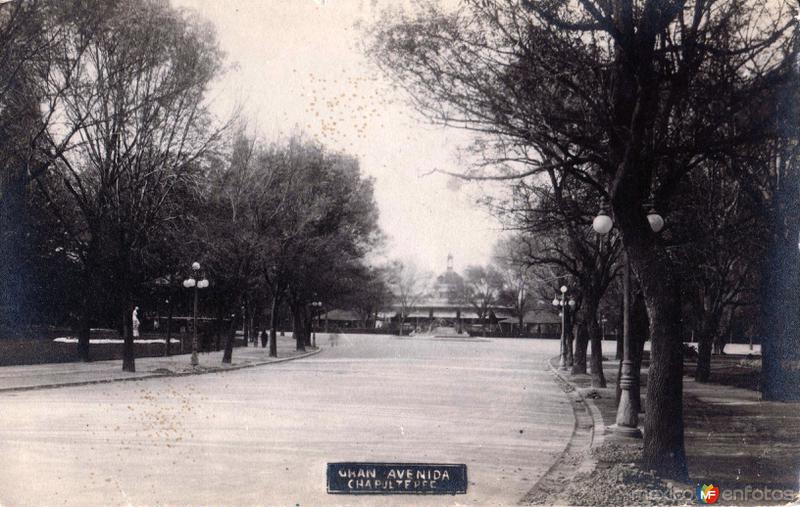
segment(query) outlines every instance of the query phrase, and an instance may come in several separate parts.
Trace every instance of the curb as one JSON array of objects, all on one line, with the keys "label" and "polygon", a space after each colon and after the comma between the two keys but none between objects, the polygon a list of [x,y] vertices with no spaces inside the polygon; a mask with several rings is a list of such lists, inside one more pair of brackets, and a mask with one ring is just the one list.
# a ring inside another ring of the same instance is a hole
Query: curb
[{"label": "curb", "polygon": [[552,363],[553,359],[551,359],[546,362],[553,374],[572,387],[577,396],[585,403],[587,407],[592,420],[592,439],[591,450],[595,450],[601,446],[605,439],[606,429],[606,425],[600,410],[591,398],[587,398],[579,391],[581,390],[557,369]]},{"label": "curb", "polygon": [[80,386],[118,382],[147,380],[149,379],[169,377],[181,377],[195,375],[200,375],[225,372],[285,362],[293,360],[306,358],[321,353],[323,349],[319,348],[306,353],[283,358],[279,358],[269,361],[262,361],[231,366],[229,367],[221,367],[217,366],[194,371],[188,371],[164,373],[153,373],[130,377],[68,382],[4,388],[0,388],[0,394],[10,392],[18,392]]},{"label": "curb", "polygon": [[[551,360],[545,360],[545,370],[550,370],[556,383],[561,387],[570,403],[574,416],[574,423],[572,433],[565,447],[546,471],[518,503],[522,505],[538,505],[548,503],[553,503],[553,495],[558,495],[558,488],[553,488],[554,484],[558,484],[562,481],[564,476],[572,476],[577,473],[590,473],[597,466],[597,461],[592,456],[591,452],[601,445],[605,439],[603,421],[599,408],[591,400],[586,398],[580,393],[578,388],[564,376],[551,364]],[[574,459],[577,453],[582,454],[584,450],[588,450],[590,454],[582,456],[577,464]]]}]

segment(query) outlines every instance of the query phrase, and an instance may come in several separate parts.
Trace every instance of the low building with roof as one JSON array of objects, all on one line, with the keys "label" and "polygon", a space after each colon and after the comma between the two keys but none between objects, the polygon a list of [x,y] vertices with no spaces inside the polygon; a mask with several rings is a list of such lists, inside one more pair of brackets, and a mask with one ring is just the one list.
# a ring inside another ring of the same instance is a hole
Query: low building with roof
[{"label": "low building with roof", "polygon": [[364,319],[357,312],[350,310],[338,309],[334,309],[318,315],[318,325],[326,330],[340,328],[356,328],[361,326]]},{"label": "low building with roof", "polygon": [[527,310],[522,320],[522,332],[519,331],[520,325],[520,319],[517,317],[511,317],[501,320],[499,324],[502,330],[510,336],[521,335],[535,337],[556,337],[560,334],[561,318],[555,313],[548,309]]},{"label": "low building with roof", "polygon": [[[446,271],[440,274],[436,279],[428,294],[415,304],[408,312],[404,319],[407,327],[417,330],[424,330],[436,327],[452,327],[459,331],[481,324],[481,319],[476,309],[467,303],[459,300],[458,296],[464,286],[464,280],[453,268],[453,256],[448,254]],[[509,307],[498,305],[492,305],[487,311],[485,321],[490,329],[496,327],[499,321],[512,317],[514,311]],[[383,326],[391,324],[399,325],[401,306],[396,304],[383,310],[380,315],[384,320]]]}]

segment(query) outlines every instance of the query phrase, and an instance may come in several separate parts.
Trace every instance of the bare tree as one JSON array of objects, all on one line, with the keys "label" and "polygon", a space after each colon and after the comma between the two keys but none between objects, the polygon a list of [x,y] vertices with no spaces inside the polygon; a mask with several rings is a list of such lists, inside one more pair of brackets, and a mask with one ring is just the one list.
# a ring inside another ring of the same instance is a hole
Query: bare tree
[{"label": "bare tree", "polygon": [[411,260],[395,260],[389,265],[387,282],[400,309],[399,334],[403,334],[405,320],[417,305],[430,291],[431,274],[422,270]]},{"label": "bare tree", "polygon": [[273,291],[273,302],[284,296],[292,314],[297,350],[303,350],[310,343],[312,314],[310,303],[324,299],[331,302],[339,295],[343,296],[353,289],[363,270],[364,257],[382,238],[377,225],[377,208],[373,195],[373,180],[362,176],[357,158],[344,154],[331,152],[316,144],[295,136],[282,151],[282,160],[279,164],[285,177],[287,197],[273,226],[271,238],[272,248],[269,256],[263,259],[264,272]]},{"label": "bare tree", "polygon": [[521,337],[524,330],[524,318],[527,311],[536,299],[531,297],[536,283],[532,268],[524,259],[524,245],[519,235],[512,235],[502,239],[494,246],[492,260],[502,278],[503,288],[498,300],[513,308],[518,320],[518,332]]},{"label": "bare tree", "polygon": [[765,90],[785,79],[792,27],[791,6],[785,2],[706,0],[663,2],[658,0],[593,2],[517,2],[510,0],[473,0],[447,12],[429,4],[415,17],[396,13],[374,32],[372,51],[376,60],[408,90],[421,111],[434,121],[482,133],[483,163],[477,168],[500,171],[472,171],[470,175],[498,179],[515,179],[551,170],[566,173],[595,189],[609,202],[628,257],[641,284],[650,319],[652,347],[648,386],[644,452],[645,464],[669,477],[685,478],[687,473],[683,439],[680,293],[673,262],[659,237],[650,230],[643,206],[651,199],[664,214],[685,176],[717,151],[764,137],[764,123],[756,121],[737,129],[728,128]]},{"label": "bare tree", "polygon": [[0,175],[0,202],[4,202],[12,193],[20,191],[51,168],[59,156],[70,148],[73,138],[87,118],[65,124],[62,112],[68,91],[76,85],[75,79],[87,57],[86,51],[107,8],[100,4],[78,8],[72,8],[50,0],[4,2],[0,7],[0,113],[0,130],[3,134],[0,143],[0,166],[4,169]]},{"label": "bare tree", "polygon": [[712,350],[722,351],[720,345],[726,336],[732,315],[738,307],[752,303],[755,299],[758,277],[758,265],[765,253],[764,224],[756,212],[756,206],[737,181],[724,178],[723,174],[726,169],[722,164],[706,164],[704,168],[689,175],[681,201],[671,221],[671,249],[679,269],[685,295],[686,323],[690,325],[698,344],[698,360],[694,378],[701,382],[709,381]]},{"label": "bare tree", "polygon": [[[111,267],[118,289],[118,303],[125,337],[123,370],[135,371],[130,319],[141,251],[162,222],[171,218],[163,212],[175,189],[190,185],[199,172],[203,157],[218,141],[222,129],[212,129],[204,98],[207,85],[220,69],[220,55],[211,31],[205,25],[157,2],[142,0],[114,5],[86,48],[82,63],[73,75],[57,114],[75,134],[67,149],[58,154],[56,163],[63,192],[69,195],[80,219],[76,222],[65,224],[83,264],[88,283],[85,290],[92,291],[91,279],[101,263]],[[78,340],[86,347],[89,336],[85,327]],[[47,181],[39,177],[40,189],[48,196]]]},{"label": "bare tree", "polygon": [[495,306],[503,288],[503,278],[501,272],[493,265],[484,266],[472,265],[465,269],[461,294],[458,296],[461,302],[470,306],[474,309],[480,321],[482,332],[486,334],[486,324],[493,306]]},{"label": "bare tree", "polygon": [[[217,312],[232,315],[232,320],[245,317],[240,309],[246,302],[246,295],[254,291],[261,290],[258,260],[268,238],[262,235],[263,230],[278,212],[280,200],[276,191],[277,172],[268,164],[263,163],[265,158],[254,138],[239,132],[234,136],[229,157],[216,159],[208,175],[207,187],[203,191],[204,208],[193,233],[201,242],[199,251],[203,252],[204,262],[213,276],[215,289],[223,306]],[[227,335],[222,362],[229,364],[232,360],[234,333],[232,329]]]}]

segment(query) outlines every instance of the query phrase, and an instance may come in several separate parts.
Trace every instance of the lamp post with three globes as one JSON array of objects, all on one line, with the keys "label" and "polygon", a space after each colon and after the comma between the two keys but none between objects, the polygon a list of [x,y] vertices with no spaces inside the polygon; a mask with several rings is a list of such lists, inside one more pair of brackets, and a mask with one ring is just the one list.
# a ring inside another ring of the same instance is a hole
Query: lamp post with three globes
[{"label": "lamp post with three globes", "polygon": [[198,290],[206,288],[209,286],[209,282],[204,276],[198,281],[195,276],[199,277],[201,267],[199,262],[193,262],[191,267],[192,267],[193,274],[183,281],[183,286],[188,289],[194,288],[194,295],[193,328],[192,350],[191,359],[191,364],[194,368],[199,365],[198,356],[197,323],[198,303]]},{"label": "lamp post with three globes", "polygon": [[565,286],[560,287],[561,297],[556,296],[552,302],[553,306],[560,307],[562,323],[561,330],[561,341],[559,365],[559,369],[565,370],[571,365],[572,355],[570,352],[571,344],[569,337],[571,334],[571,320],[570,312],[574,307],[576,303],[573,297],[567,298],[568,288]]}]

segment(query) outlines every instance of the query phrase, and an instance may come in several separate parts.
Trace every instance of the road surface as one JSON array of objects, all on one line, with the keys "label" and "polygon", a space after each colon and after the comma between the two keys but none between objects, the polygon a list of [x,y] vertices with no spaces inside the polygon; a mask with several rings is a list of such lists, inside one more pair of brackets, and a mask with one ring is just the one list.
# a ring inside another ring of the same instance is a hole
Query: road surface
[{"label": "road surface", "polygon": [[[557,353],[558,341],[548,340],[398,338],[389,336],[339,335],[334,347],[326,335],[317,338],[326,350],[313,357],[284,363],[213,374],[19,392],[0,393],[0,504],[4,505],[374,505],[506,505],[516,503],[557,458],[572,433],[574,421],[570,404],[544,368],[544,361]],[[327,494],[325,479],[326,463],[341,461],[466,463],[470,482],[467,494],[454,496],[344,496]]]}]

